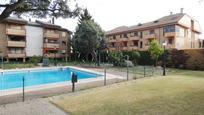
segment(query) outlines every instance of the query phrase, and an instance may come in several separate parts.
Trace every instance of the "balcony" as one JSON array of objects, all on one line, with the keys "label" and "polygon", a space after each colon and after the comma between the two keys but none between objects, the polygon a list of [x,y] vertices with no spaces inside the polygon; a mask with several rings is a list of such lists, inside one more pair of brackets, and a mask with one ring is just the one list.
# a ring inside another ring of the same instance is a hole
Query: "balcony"
[{"label": "balcony", "polygon": [[66,50],[67,48],[67,46],[60,46],[61,51],[62,50]]},{"label": "balcony", "polygon": [[111,39],[107,42],[116,42],[116,39]]},{"label": "balcony", "polygon": [[128,49],[134,50],[138,50],[138,46],[130,46],[130,48]]},{"label": "balcony", "polygon": [[7,56],[8,54],[8,58],[25,58],[26,56],[26,54],[24,53],[8,53]]},{"label": "balcony", "polygon": [[26,36],[26,30],[14,29],[6,29],[6,34],[9,35],[23,36]]},{"label": "balcony", "polygon": [[121,50],[126,50],[124,51],[128,50],[128,47],[121,47]]},{"label": "balcony", "polygon": [[45,54],[46,57],[51,58],[62,58],[67,56],[65,54],[61,54],[49,53],[50,54]]},{"label": "balcony", "polygon": [[176,35],[176,33],[174,32],[167,32],[169,33],[165,33],[164,36],[165,37],[175,37]]},{"label": "balcony", "polygon": [[147,34],[149,35],[145,35],[144,38],[151,39],[157,38],[156,37],[156,35],[154,34]]},{"label": "balcony", "polygon": [[130,39],[126,38],[119,38],[118,41],[128,41]]},{"label": "balcony", "polygon": [[133,37],[128,38],[131,40],[139,40],[139,37],[135,36]]},{"label": "balcony", "polygon": [[8,47],[26,47],[26,42],[24,41],[8,41],[7,44]]},{"label": "balcony", "polygon": [[44,37],[54,39],[59,39],[60,37],[61,36],[57,33],[50,33],[46,32],[48,33],[44,33]]},{"label": "balcony", "polygon": [[59,48],[59,44],[57,43],[45,43],[44,46],[44,48],[57,48],[55,49]]}]

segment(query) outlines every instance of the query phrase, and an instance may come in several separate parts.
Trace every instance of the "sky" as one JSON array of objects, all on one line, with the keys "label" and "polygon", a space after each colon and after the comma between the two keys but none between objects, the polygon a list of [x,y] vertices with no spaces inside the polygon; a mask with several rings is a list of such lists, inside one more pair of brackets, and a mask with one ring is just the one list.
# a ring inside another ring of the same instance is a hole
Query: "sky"
[{"label": "sky", "polygon": [[[204,1],[200,0],[76,0],[79,6],[83,8],[87,8],[94,19],[102,28],[105,32],[106,31],[116,28],[115,27],[126,25],[124,26],[129,26],[136,25],[139,23],[143,23],[156,20],[157,19],[170,14],[170,12],[176,13],[180,13],[180,8],[184,8],[184,13],[186,13],[194,18],[199,21],[199,22],[201,26],[202,30],[204,30]],[[77,19],[57,19],[55,23],[72,31],[74,31],[76,27],[77,23]],[[199,37],[204,38],[203,34]]]}]

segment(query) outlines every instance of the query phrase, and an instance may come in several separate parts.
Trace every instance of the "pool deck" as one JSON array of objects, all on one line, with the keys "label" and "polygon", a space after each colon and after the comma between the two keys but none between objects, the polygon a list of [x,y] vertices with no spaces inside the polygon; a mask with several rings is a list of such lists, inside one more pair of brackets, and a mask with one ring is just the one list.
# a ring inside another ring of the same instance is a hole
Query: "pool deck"
[{"label": "pool deck", "polygon": [[30,100],[25,102],[11,103],[13,104],[1,105],[0,108],[0,115],[68,115],[68,114],[54,105],[50,103],[48,99],[36,99],[34,100]]}]

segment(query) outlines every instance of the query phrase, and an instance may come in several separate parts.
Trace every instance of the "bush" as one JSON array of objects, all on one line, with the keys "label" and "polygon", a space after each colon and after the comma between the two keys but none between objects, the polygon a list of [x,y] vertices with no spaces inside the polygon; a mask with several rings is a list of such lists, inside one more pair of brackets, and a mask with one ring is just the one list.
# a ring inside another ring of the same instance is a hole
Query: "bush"
[{"label": "bush", "polygon": [[152,59],[149,52],[147,51],[140,51],[140,57],[138,61],[138,64],[141,65],[153,65],[154,64],[154,60],[152,60]]},{"label": "bush", "polygon": [[133,62],[134,65],[137,65],[138,63],[138,61],[140,57],[140,53],[137,51],[127,51],[123,52],[124,57],[126,55],[130,56],[129,57],[129,60]]},{"label": "bush", "polygon": [[42,57],[40,56],[34,56],[30,58],[29,61],[29,62],[34,64],[35,65],[36,65],[40,62],[42,61]]},{"label": "bush", "polygon": [[110,52],[108,55],[109,60],[113,63],[114,66],[120,66],[122,61],[123,53],[121,52]]}]

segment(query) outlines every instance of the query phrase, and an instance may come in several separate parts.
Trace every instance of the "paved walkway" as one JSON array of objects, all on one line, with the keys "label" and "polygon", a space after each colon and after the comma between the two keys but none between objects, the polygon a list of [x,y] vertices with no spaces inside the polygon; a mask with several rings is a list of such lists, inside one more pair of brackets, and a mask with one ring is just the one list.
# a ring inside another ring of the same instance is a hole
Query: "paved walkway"
[{"label": "paved walkway", "polygon": [[47,99],[34,99],[36,100],[32,100],[24,102],[20,102],[11,104],[3,105],[0,106],[0,115],[68,115],[68,114],[58,108],[54,105],[50,103],[49,103]]}]

